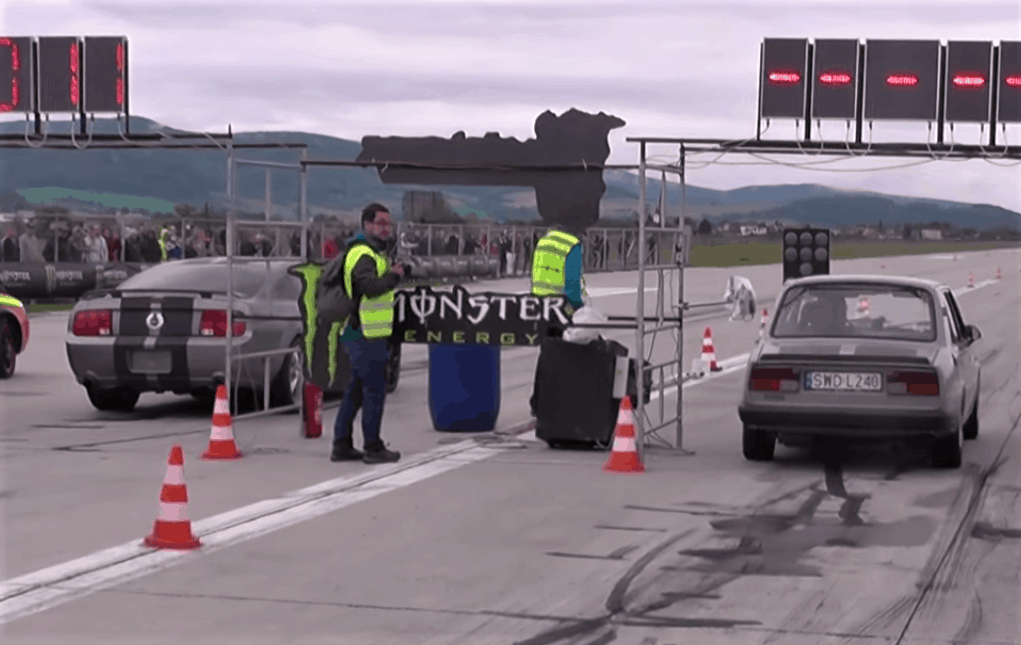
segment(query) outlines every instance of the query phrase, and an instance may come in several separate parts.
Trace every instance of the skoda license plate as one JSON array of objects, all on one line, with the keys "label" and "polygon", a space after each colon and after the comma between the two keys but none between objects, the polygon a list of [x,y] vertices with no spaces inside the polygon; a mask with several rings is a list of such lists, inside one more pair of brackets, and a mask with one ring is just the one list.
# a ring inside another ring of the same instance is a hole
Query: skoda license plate
[{"label": "skoda license plate", "polygon": [[805,378],[805,389],[823,391],[862,391],[869,392],[882,390],[882,376],[878,373],[853,373],[831,372],[808,372]]}]

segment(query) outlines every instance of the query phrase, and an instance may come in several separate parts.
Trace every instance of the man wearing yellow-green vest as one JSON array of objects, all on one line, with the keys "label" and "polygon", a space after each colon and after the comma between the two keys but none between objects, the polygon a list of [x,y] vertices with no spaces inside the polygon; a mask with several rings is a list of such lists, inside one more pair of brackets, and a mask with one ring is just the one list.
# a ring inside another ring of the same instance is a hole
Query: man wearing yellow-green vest
[{"label": "man wearing yellow-green vest", "polygon": [[[392,234],[392,222],[389,210],[381,204],[372,203],[362,211],[362,231],[348,240],[344,262],[344,290],[357,306],[341,336],[341,343],[350,360],[351,378],[335,422],[332,461],[362,460],[366,463],[386,463],[399,461],[400,453],[386,448],[380,437],[381,424],[386,394],[386,365],[388,358],[388,340],[393,331],[394,313],[394,291],[405,270],[399,263],[392,267],[383,251]],[[362,409],[362,426],[364,442],[364,453],[353,447],[353,423],[358,409]]]},{"label": "man wearing yellow-green vest", "polygon": [[[581,231],[562,228],[553,228],[537,242],[533,253],[531,283],[531,294],[540,297],[562,295],[567,301],[565,311],[571,314],[584,306],[583,247],[580,238]],[[537,393],[533,390],[531,401],[532,417],[536,416]],[[537,370],[535,382],[537,388],[538,376]]]}]

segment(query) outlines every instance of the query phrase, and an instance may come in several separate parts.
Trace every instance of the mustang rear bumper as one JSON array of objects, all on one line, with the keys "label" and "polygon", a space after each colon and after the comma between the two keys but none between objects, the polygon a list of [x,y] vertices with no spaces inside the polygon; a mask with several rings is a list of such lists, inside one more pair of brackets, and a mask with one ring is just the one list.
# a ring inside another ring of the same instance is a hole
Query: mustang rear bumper
[{"label": "mustang rear bumper", "polygon": [[889,439],[922,436],[936,436],[952,434],[956,427],[957,419],[941,411],[922,411],[894,413],[884,411],[870,412],[859,409],[844,409],[821,412],[807,412],[766,410],[741,404],[738,410],[741,422],[750,428],[769,431],[787,435],[811,435],[858,439]]}]

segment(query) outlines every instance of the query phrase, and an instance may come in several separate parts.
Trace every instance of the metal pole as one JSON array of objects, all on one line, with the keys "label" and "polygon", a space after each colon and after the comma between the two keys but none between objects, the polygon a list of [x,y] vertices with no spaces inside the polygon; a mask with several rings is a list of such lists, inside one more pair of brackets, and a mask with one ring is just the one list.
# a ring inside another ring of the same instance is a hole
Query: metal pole
[{"label": "metal pole", "polygon": [[643,389],[644,370],[645,300],[644,296],[645,284],[644,240],[646,231],[647,204],[646,167],[646,142],[642,141],[640,145],[639,175],[639,229],[638,234],[640,247],[638,267],[638,277],[636,307],[636,385],[637,397],[633,407],[639,457],[644,461],[645,455],[644,393]]},{"label": "metal pole", "polygon": [[264,219],[266,221],[270,221],[271,217],[271,184],[272,170],[268,166],[265,170],[265,196]]},{"label": "metal pole", "polygon": [[[686,246],[691,242],[682,231],[681,237],[684,248],[681,257],[677,259],[679,269],[678,284],[678,301],[676,305],[676,316],[680,322],[678,324],[676,349],[677,369],[676,426],[675,440],[674,444],[677,449],[683,449],[683,349],[684,337],[683,337],[685,264],[684,258],[690,250]],[[681,197],[679,227],[684,232],[687,213],[686,202],[686,153],[683,144],[680,149],[679,170],[679,175],[681,187]]]},{"label": "metal pole", "polygon": [[[299,204],[300,216],[302,224],[301,230],[300,251],[302,262],[308,262],[308,237],[309,239],[307,204],[307,192],[308,176],[307,171],[308,167],[304,163],[301,165],[299,181],[300,187]],[[302,161],[307,160],[307,148],[302,153]]]},{"label": "metal pole", "polygon": [[227,324],[225,364],[225,380],[229,403],[234,400],[232,373],[233,343],[233,313],[234,299],[233,295],[234,277],[234,242],[235,170],[235,160],[232,142],[227,142],[227,205],[225,221],[225,238],[226,246],[225,251],[228,275],[227,296]]}]

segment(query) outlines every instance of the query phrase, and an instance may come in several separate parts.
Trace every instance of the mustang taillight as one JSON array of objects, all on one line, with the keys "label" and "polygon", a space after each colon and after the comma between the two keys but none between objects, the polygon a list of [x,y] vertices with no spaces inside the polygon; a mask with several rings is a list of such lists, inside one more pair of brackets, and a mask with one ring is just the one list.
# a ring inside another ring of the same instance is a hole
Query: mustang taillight
[{"label": "mustang taillight", "polygon": [[112,332],[112,315],[109,309],[102,310],[86,310],[77,312],[74,319],[72,331],[75,336],[109,336]]},{"label": "mustang taillight", "polygon": [[[203,336],[226,337],[227,327],[227,310],[204,310],[200,321],[199,334]],[[246,322],[234,320],[233,325],[233,336],[237,337],[243,335],[246,330]]]},{"label": "mustang taillight", "polygon": [[751,369],[749,380],[749,388],[754,391],[777,392],[786,392],[797,391],[800,385],[798,372],[790,368],[773,368],[757,367]]},{"label": "mustang taillight", "polygon": [[937,396],[940,392],[938,375],[934,372],[924,371],[894,371],[887,376],[888,392],[892,394],[905,394],[923,396]]}]

